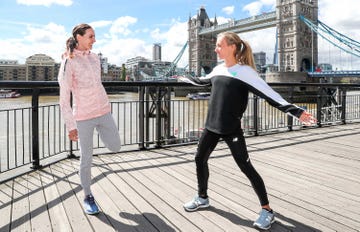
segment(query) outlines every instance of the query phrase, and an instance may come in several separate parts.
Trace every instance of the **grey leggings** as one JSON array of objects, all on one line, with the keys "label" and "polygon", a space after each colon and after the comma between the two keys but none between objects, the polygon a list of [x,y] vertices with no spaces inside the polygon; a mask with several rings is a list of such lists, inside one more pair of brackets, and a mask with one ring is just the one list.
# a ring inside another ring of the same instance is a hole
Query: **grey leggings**
[{"label": "grey leggings", "polygon": [[109,113],[102,116],[95,118],[81,121],[77,121],[77,125],[79,138],[80,150],[81,155],[80,158],[80,170],[79,170],[81,185],[84,191],[85,196],[91,194],[90,184],[91,186],[91,168],[93,152],[93,136],[95,127],[98,132],[102,141],[108,149],[114,152],[119,151],[121,146],[120,141],[118,130],[111,113]]}]

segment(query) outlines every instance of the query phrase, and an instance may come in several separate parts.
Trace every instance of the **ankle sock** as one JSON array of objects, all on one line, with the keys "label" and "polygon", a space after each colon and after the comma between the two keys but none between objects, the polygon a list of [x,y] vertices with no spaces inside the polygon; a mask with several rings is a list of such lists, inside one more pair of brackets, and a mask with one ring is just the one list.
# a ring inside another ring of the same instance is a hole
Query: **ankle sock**
[{"label": "ankle sock", "polygon": [[262,208],[264,209],[271,213],[273,213],[273,210],[272,209],[270,210],[266,208]]}]

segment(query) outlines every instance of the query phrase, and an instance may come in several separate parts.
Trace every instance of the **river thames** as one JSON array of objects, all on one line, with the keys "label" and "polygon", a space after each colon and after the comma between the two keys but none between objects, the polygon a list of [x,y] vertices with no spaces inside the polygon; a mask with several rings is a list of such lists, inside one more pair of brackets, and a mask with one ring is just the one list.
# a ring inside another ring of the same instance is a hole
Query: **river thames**
[{"label": "river thames", "polygon": [[[4,110],[15,109],[31,107],[31,96],[20,96],[22,97],[14,98],[6,98],[0,99],[0,110]],[[138,93],[128,92],[121,92],[123,93],[109,95],[109,100],[112,101],[134,101],[138,100]],[[45,105],[58,104],[59,102],[59,96],[47,95],[43,95],[45,96],[40,96],[39,100],[39,104],[41,105]]]},{"label": "river thames", "polygon": [[[18,165],[30,162],[32,151],[32,142],[31,137],[32,119],[31,96],[22,96],[17,98],[0,99],[0,171],[8,170]],[[112,104],[112,113],[118,127],[123,148],[126,150],[138,145],[141,137],[140,131],[145,130],[145,141],[152,143],[156,140],[156,131],[157,121],[156,117],[150,115],[148,119],[145,118],[146,112],[141,118],[139,97],[138,93],[132,92],[121,92],[109,95],[109,99]],[[47,157],[56,154],[60,154],[69,149],[69,143],[63,120],[60,113],[59,106],[59,96],[53,95],[45,95],[39,97],[39,152],[41,157]],[[162,128],[165,138],[177,136],[182,138],[186,136],[189,131],[197,131],[203,127],[207,109],[207,101],[188,101],[186,97],[175,97],[171,95],[171,104],[168,109],[163,108],[166,115],[170,115],[169,120],[162,118],[162,122],[168,129]],[[94,147],[103,147],[103,145],[95,133],[94,136]],[[155,107],[153,99],[149,99],[148,106],[150,110]],[[142,118],[146,121],[143,130],[139,122]]]}]

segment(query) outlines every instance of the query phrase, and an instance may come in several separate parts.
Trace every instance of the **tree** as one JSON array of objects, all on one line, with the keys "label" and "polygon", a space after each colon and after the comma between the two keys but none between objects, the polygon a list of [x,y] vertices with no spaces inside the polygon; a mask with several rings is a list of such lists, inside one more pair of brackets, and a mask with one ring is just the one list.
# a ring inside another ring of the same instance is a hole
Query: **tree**
[{"label": "tree", "polygon": [[121,81],[125,81],[126,79],[126,69],[125,64],[122,64],[121,76],[120,79]]}]

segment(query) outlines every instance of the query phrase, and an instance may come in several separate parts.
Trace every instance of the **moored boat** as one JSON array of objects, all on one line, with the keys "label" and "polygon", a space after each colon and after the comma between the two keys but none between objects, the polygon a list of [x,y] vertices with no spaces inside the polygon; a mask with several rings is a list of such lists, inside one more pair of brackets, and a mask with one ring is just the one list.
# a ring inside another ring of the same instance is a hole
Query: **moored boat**
[{"label": "moored boat", "polygon": [[187,98],[188,98],[192,100],[201,100],[205,99],[205,100],[210,98],[210,94],[212,93],[208,92],[198,92],[196,93],[191,93],[187,94]]},{"label": "moored boat", "polygon": [[4,89],[0,89],[0,98],[16,98],[21,96],[21,94],[15,91],[11,90]]}]

